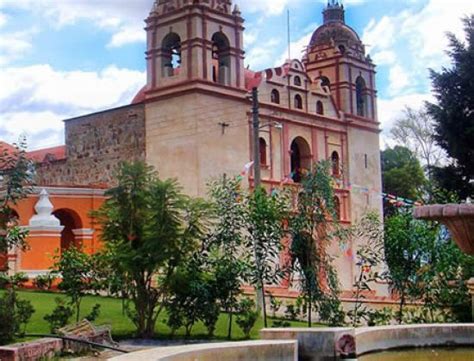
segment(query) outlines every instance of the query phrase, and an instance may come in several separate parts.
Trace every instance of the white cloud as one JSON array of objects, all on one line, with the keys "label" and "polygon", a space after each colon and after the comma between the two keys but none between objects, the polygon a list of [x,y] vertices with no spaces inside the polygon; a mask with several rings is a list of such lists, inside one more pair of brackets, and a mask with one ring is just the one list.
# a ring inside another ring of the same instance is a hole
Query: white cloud
[{"label": "white cloud", "polygon": [[384,65],[391,65],[395,63],[396,61],[397,56],[395,52],[391,50],[383,50],[381,51],[373,54],[373,62],[379,66]]},{"label": "white cloud", "polygon": [[108,45],[110,47],[120,47],[124,45],[140,42],[145,42],[146,38],[146,34],[144,30],[132,27],[126,27],[121,30],[113,35],[111,40]]},{"label": "white cloud", "polygon": [[4,26],[7,22],[7,16],[4,14],[0,12],[0,28]]},{"label": "white cloud", "polygon": [[238,0],[234,1],[242,8],[249,12],[253,13],[260,12],[270,16],[274,15],[278,15],[282,13],[288,5],[290,3],[294,4],[295,3],[301,2],[304,0],[299,0],[295,1],[287,0]]},{"label": "white cloud", "polygon": [[407,90],[407,88],[410,84],[410,77],[407,71],[403,67],[396,63],[390,70],[389,74],[390,84],[389,93],[392,95],[397,95]]},{"label": "white cloud", "polygon": [[389,136],[389,132],[396,120],[402,115],[405,108],[407,106],[417,109],[421,108],[426,101],[433,102],[434,100],[433,96],[429,93],[414,93],[414,94],[399,96],[388,99],[378,98],[378,115],[382,130],[382,144],[384,147],[394,145]]},{"label": "white cloud", "polygon": [[[305,53],[306,49],[310,42],[314,29],[295,41],[290,43],[291,58],[296,59],[301,59]],[[288,45],[283,54],[281,54],[277,61],[276,61],[274,65],[277,66],[284,64],[288,57]]]},{"label": "white cloud", "polygon": [[37,0],[0,0],[0,9],[5,8],[19,8],[30,11],[36,15],[40,15],[46,17],[54,26],[59,27],[73,24],[81,20],[85,20],[92,21],[97,26],[112,32],[111,46],[118,46],[128,44],[132,42],[140,42],[144,41],[144,35],[138,36],[138,32],[144,33],[143,29],[144,25],[144,19],[148,14],[153,4],[153,0],[103,0],[99,1],[81,0],[39,1]]},{"label": "white cloud", "polygon": [[32,29],[16,32],[0,32],[0,66],[4,66],[16,59],[20,58],[31,49],[32,45],[32,41],[33,35],[37,33],[37,29]]},{"label": "white cloud", "polygon": [[21,133],[26,132],[28,139],[32,139],[32,147],[55,145],[63,141],[63,119],[122,105],[129,103],[138,90],[145,84],[145,74],[141,72],[127,69],[120,69],[114,66],[110,66],[100,71],[95,72],[75,71],[57,71],[49,65],[35,65],[27,67],[0,69],[0,107],[2,111],[0,115],[0,138],[10,142],[16,140]]}]

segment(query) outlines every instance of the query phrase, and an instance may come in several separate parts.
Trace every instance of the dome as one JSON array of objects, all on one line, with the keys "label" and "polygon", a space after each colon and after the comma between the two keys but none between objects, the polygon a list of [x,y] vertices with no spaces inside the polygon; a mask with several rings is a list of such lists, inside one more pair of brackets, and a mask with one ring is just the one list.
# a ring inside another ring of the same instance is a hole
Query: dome
[{"label": "dome", "polygon": [[309,46],[312,48],[319,45],[332,44],[332,43],[337,44],[341,43],[350,45],[362,43],[359,37],[355,31],[345,24],[340,22],[329,22],[316,29],[312,36]]},{"label": "dome", "polygon": [[342,45],[346,47],[352,47],[357,45],[361,45],[361,40],[355,31],[345,24],[345,10],[343,5],[337,0],[331,0],[323,12],[323,18],[324,22],[323,25],[316,29],[312,36],[309,46],[310,50],[316,46],[323,45],[332,45],[338,46]]}]

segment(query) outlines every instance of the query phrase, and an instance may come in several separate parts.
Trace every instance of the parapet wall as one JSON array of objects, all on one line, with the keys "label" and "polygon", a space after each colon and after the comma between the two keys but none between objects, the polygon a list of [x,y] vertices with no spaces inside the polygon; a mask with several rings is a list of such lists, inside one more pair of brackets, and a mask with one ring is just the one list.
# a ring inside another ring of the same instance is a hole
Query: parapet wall
[{"label": "parapet wall", "polygon": [[233,361],[237,360],[248,361],[298,361],[298,354],[297,341],[289,341],[254,341],[244,342],[207,344],[173,347],[165,347],[132,353],[113,358],[112,361],[142,361],[146,360],[163,361]]},{"label": "parapet wall", "polygon": [[143,104],[137,104],[105,111],[72,119],[65,121],[66,159],[40,164],[37,170],[37,184],[44,186],[69,186],[114,185],[114,172],[119,164],[124,161],[145,160],[145,117]]}]

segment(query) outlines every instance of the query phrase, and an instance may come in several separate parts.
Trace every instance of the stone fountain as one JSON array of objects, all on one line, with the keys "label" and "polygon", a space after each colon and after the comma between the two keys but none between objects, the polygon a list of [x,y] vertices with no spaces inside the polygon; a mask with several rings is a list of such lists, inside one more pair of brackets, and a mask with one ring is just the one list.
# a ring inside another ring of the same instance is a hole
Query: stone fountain
[{"label": "stone fountain", "polygon": [[[474,205],[469,201],[464,204],[433,205],[417,207],[414,211],[414,217],[419,219],[439,221],[440,222],[447,226],[453,238],[462,251],[470,255],[474,256]],[[474,278],[471,278],[468,282],[468,287],[472,298],[473,312],[472,316],[474,322]]]}]

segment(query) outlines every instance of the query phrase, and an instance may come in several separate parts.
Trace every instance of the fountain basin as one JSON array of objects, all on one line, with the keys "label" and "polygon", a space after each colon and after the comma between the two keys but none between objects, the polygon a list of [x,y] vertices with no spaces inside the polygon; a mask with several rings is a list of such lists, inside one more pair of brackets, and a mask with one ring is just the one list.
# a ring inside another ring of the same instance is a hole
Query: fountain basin
[{"label": "fountain basin", "polygon": [[420,219],[438,221],[447,226],[453,238],[462,251],[470,255],[474,255],[474,204],[448,204],[446,205],[433,205],[417,207],[414,210],[414,217]]}]

